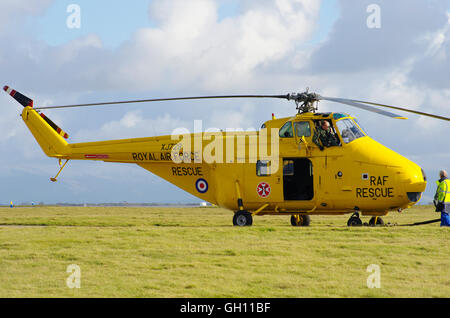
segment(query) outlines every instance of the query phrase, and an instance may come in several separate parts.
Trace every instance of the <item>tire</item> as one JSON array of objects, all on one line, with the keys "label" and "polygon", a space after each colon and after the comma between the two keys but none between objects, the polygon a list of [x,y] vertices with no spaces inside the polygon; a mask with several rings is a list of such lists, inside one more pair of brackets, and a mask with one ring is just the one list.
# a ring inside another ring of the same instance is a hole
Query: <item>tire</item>
[{"label": "tire", "polygon": [[358,217],[353,216],[348,220],[347,224],[349,227],[356,226],[362,226],[362,222],[360,218]]},{"label": "tire", "polygon": [[380,225],[384,225],[384,222],[382,218],[380,217],[377,218],[377,221],[375,225],[375,221],[376,217],[372,217],[369,222],[370,227],[371,226]]},{"label": "tire", "polygon": [[251,226],[253,221],[253,217],[252,216],[249,212],[245,211],[238,211],[234,214],[233,219],[233,225],[242,227],[245,226]]},{"label": "tire", "polygon": [[308,215],[298,215],[299,219],[298,221],[295,215],[292,215],[291,218],[291,225],[294,226],[309,226],[310,224],[310,216]]}]

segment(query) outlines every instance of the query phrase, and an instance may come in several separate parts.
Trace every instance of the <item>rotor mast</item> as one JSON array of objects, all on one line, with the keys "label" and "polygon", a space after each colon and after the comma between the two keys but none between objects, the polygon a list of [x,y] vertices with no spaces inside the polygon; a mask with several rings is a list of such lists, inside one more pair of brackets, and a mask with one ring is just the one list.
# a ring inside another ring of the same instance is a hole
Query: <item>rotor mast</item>
[{"label": "rotor mast", "polygon": [[315,113],[318,109],[318,103],[320,99],[319,95],[315,93],[309,93],[309,89],[302,93],[296,93],[288,94],[287,96],[287,100],[293,100],[296,104],[296,110],[297,108],[299,114],[306,113]]}]

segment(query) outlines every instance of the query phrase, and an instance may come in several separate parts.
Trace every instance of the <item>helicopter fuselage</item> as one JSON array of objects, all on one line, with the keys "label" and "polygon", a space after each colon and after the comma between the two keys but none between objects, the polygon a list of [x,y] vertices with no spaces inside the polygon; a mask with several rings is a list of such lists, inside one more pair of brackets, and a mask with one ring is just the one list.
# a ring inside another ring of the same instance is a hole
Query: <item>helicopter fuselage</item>
[{"label": "helicopter fuselage", "polygon": [[[366,215],[384,215],[393,210],[405,209],[417,203],[426,187],[426,179],[421,167],[367,136],[354,118],[346,114],[334,113],[318,114],[310,113],[300,114],[290,118],[274,119],[266,122],[260,131],[248,132],[218,132],[177,135],[178,139],[172,135],[153,137],[69,144],[53,129],[43,119],[32,107],[24,107],[22,118],[46,154],[51,157],[69,160],[92,160],[136,164],[204,201],[235,211],[244,209],[255,214],[343,214],[358,211]],[[329,122],[340,144],[330,147],[322,147],[313,140],[322,120]]]}]

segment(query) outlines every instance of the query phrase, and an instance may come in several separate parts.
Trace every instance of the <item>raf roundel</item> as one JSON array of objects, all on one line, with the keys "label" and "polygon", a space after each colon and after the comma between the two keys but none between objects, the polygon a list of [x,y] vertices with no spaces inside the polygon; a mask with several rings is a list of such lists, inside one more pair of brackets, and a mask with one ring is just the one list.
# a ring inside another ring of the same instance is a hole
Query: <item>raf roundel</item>
[{"label": "raf roundel", "polygon": [[202,193],[206,193],[208,190],[208,184],[206,180],[201,178],[196,181],[196,188],[198,192]]}]

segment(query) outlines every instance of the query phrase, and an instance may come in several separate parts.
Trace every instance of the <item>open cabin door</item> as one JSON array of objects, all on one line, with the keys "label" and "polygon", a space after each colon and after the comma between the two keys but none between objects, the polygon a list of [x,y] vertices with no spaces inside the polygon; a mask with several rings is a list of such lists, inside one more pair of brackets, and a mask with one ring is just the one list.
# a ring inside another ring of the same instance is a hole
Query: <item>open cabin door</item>
[{"label": "open cabin door", "polygon": [[284,200],[287,201],[301,200],[306,201],[312,200],[314,196],[313,167],[312,162],[306,158],[283,158],[283,190]]}]

